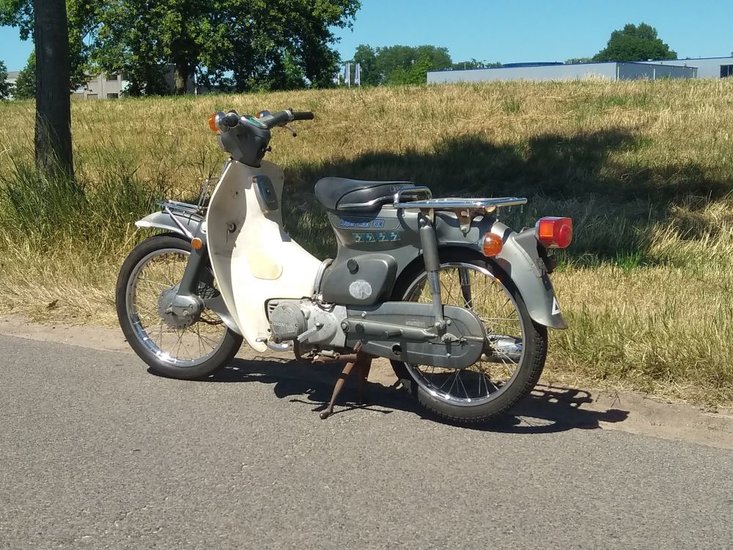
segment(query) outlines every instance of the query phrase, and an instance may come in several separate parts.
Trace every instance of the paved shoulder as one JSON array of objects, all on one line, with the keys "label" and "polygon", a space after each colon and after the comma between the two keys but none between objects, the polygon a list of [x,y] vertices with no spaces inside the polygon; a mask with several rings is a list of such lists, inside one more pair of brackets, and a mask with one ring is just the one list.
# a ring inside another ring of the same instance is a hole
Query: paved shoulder
[{"label": "paved shoulder", "polygon": [[584,423],[564,424],[537,417],[512,417],[491,431],[463,430],[424,419],[396,392],[373,384],[371,406],[359,409],[348,407],[324,422],[312,410],[327,397],[335,372],[333,368],[307,368],[271,357],[259,362],[240,359],[207,382],[183,382],[152,376],[133,355],[0,336],[3,370],[0,395],[0,547],[174,548],[249,547],[387,548],[502,547],[726,547],[732,542],[731,451],[593,428],[593,417]]}]

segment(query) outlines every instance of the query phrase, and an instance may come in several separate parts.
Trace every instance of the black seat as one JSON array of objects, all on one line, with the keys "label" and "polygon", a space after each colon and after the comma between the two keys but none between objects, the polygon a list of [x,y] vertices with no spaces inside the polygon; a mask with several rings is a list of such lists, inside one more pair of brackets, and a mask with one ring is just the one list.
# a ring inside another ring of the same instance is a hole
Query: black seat
[{"label": "black seat", "polygon": [[378,210],[382,204],[392,202],[395,193],[403,188],[414,187],[413,183],[402,181],[368,181],[356,180],[334,177],[327,177],[319,180],[315,186],[315,194],[317,199],[326,209],[344,212],[366,212]]}]

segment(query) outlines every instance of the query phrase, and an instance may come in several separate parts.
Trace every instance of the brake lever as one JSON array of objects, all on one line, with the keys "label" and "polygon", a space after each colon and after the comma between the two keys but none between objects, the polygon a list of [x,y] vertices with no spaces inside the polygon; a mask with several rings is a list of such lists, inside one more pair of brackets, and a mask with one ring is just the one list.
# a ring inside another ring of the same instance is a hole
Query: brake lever
[{"label": "brake lever", "polygon": [[293,138],[297,137],[298,134],[297,133],[293,128],[286,124],[282,126],[282,127],[287,130],[291,133]]}]

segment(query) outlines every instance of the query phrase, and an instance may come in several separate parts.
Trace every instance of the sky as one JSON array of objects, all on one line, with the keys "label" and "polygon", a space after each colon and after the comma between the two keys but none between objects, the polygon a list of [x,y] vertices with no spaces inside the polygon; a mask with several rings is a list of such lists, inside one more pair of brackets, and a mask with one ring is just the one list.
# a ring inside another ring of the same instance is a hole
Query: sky
[{"label": "sky", "polygon": [[[356,16],[352,29],[335,29],[340,41],[336,46],[343,60],[352,59],[357,45],[386,46],[399,44],[415,46],[425,44],[447,47],[454,62],[475,59],[489,62],[564,61],[571,58],[590,57],[603,48],[613,30],[622,28],[626,23],[648,23],[657,29],[659,37],[683,58],[729,56],[733,50],[733,36],[730,31],[730,24],[733,19],[733,3],[728,0],[402,0],[362,0],[362,6]],[[0,27],[0,58],[9,70],[19,70],[24,66],[32,47],[31,42],[20,42],[17,29]]]}]

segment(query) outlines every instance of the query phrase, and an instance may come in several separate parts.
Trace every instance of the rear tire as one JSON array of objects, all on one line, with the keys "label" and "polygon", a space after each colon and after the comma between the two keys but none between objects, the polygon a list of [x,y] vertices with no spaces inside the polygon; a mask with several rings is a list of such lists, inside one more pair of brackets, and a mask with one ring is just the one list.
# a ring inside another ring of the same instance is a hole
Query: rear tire
[{"label": "rear tire", "polygon": [[[496,265],[481,259],[469,251],[452,250],[440,252],[440,275],[443,304],[467,307],[483,320],[487,331],[489,347],[478,362],[463,370],[414,365],[392,360],[393,369],[405,388],[425,409],[446,420],[462,424],[485,423],[501,415],[530,393],[540,378],[545,362],[547,347],[547,328],[532,322],[522,297],[508,275]],[[394,290],[393,299],[407,301],[431,301],[424,266],[420,265],[401,277]]]},{"label": "rear tire", "polygon": [[[188,241],[172,235],[157,235],[147,239],[134,248],[123,264],[118,277],[116,288],[116,309],[121,329],[132,349],[156,373],[172,378],[189,380],[204,378],[228,364],[240,348],[243,338],[226,327],[216,314],[207,309],[203,310],[195,322],[187,326],[178,326],[178,318],[160,313],[167,292],[172,293],[177,286],[191,251],[191,246]],[[199,296],[203,298],[217,294],[212,272],[209,267],[199,283]]]}]

